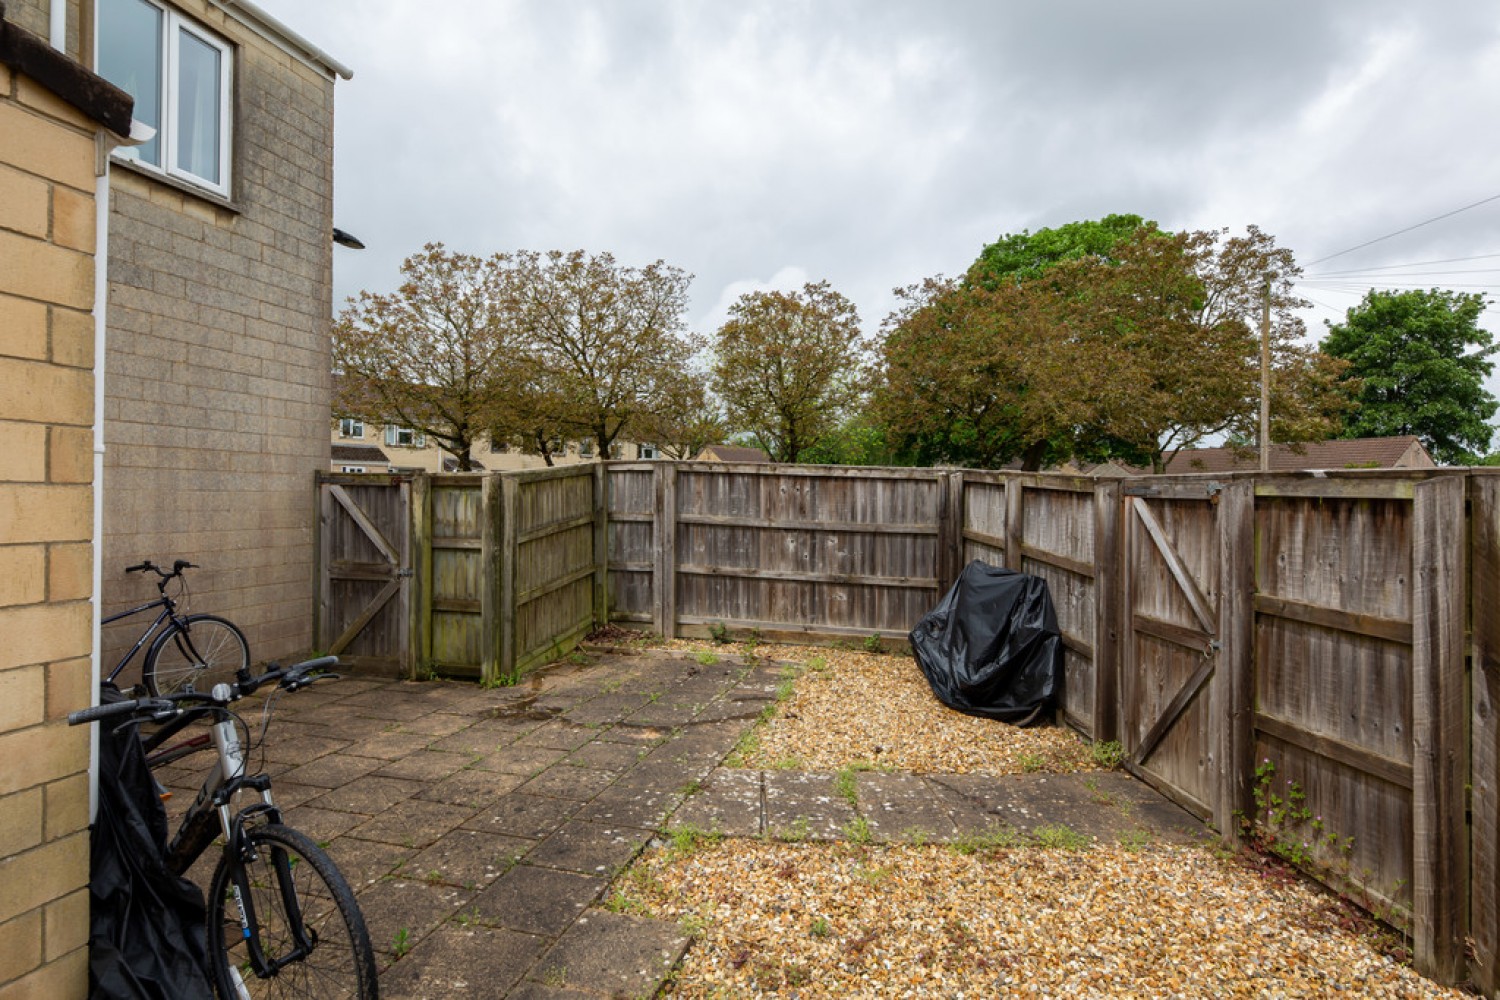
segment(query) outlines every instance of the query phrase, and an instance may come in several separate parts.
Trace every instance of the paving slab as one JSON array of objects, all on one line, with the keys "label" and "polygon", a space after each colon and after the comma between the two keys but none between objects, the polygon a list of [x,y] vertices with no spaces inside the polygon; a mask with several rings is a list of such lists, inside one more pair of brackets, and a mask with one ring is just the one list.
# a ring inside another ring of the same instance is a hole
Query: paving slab
[{"label": "paving slab", "polygon": [[834,775],[792,771],[769,771],[762,774],[764,797],[764,832],[771,837],[794,840],[839,840],[857,817],[854,807],[837,792]]},{"label": "paving slab", "polygon": [[699,791],[689,797],[670,817],[669,825],[723,834],[729,836],[755,837],[762,835],[765,830],[761,772],[752,770],[718,769],[708,777]]},{"label": "paving slab", "polygon": [[492,998],[518,995],[512,989],[536,962],[549,940],[544,937],[480,924],[449,922],[437,929],[421,943],[421,958],[414,951],[390,966],[380,978],[380,994],[383,1000],[443,1000],[454,997]]},{"label": "paving slab", "polygon": [[859,813],[865,820],[872,839],[883,842],[902,841],[952,841],[958,836],[959,828],[949,810],[935,794],[930,783],[921,776],[912,773],[859,773],[855,777]]},{"label": "paving slab", "polygon": [[653,995],[666,975],[679,961],[691,940],[674,925],[601,910],[593,910],[572,924],[549,950],[536,962],[527,978],[545,985],[587,989],[608,995],[635,997]]},{"label": "paving slab", "polygon": [[470,808],[412,798],[397,803],[363,823],[347,831],[348,835],[357,839],[374,840],[409,847],[421,848],[432,844],[468,819],[474,813]]},{"label": "paving slab", "polygon": [[653,830],[591,822],[576,819],[562,825],[528,853],[526,860],[530,864],[611,877],[621,872],[653,836]]},{"label": "paving slab", "polygon": [[556,935],[565,930],[597,900],[610,881],[603,876],[566,871],[523,863],[514,867],[475,897],[473,907],[483,922],[543,935]]}]

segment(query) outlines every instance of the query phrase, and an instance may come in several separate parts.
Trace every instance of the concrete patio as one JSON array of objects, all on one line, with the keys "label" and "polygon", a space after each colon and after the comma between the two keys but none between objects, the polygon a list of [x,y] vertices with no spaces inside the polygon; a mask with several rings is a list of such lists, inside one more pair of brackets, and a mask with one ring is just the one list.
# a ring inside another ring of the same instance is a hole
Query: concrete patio
[{"label": "concrete patio", "polygon": [[[1006,777],[860,774],[857,806],[835,792],[833,775],[720,768],[725,756],[774,696],[782,668],[767,663],[700,662],[689,656],[654,653],[639,656],[601,655],[543,668],[517,687],[485,690],[471,684],[393,682],[351,677],[282,698],[263,751],[288,823],[324,843],[356,891],[380,962],[383,998],[508,997],[541,1000],[652,996],[691,941],[677,926],[597,907],[609,883],[661,830],[675,823],[732,835],[838,838],[858,814],[874,839],[951,839],[1009,826],[1023,831],[1057,822],[1105,839],[1145,827],[1156,837],[1200,837],[1203,829],[1183,812],[1123,773]],[[182,806],[201,779],[202,756],[160,773]]]}]

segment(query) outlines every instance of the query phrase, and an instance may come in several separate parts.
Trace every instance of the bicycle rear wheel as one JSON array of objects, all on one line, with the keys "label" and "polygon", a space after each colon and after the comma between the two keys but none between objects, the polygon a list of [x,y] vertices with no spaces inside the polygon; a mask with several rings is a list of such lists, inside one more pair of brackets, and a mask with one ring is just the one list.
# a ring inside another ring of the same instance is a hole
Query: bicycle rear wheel
[{"label": "bicycle rear wheel", "polygon": [[[220,1000],[238,1000],[282,997],[315,998],[378,998],[376,964],[363,918],[349,886],[330,858],[303,833],[274,824],[245,831],[247,855],[244,861],[225,852],[213,876],[209,895],[208,940],[210,959]],[[252,929],[246,932],[234,892],[237,886]]]},{"label": "bicycle rear wheel", "polygon": [[191,683],[193,690],[207,693],[217,682],[234,683],[236,671],[250,667],[248,642],[238,627],[226,619],[214,615],[196,614],[182,618],[154,641],[148,652],[143,669],[143,683],[153,696],[175,693]]}]

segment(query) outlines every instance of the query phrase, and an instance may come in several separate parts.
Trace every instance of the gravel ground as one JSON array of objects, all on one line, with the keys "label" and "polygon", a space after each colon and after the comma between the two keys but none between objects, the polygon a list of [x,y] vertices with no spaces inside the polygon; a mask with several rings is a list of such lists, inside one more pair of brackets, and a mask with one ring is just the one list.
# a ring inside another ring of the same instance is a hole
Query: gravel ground
[{"label": "gravel ground", "polygon": [[[820,844],[686,837],[644,853],[612,889],[609,907],[679,921],[697,939],[663,995],[674,997],[1059,997],[1461,997],[1465,993],[1435,985],[1385,954],[1392,940],[1347,906],[1273,866],[1250,863],[1206,847],[1118,846],[1060,849],[1010,843],[939,845]],[[1004,773],[1077,770],[1099,766],[1087,743],[1063,729],[1022,730],[948,711],[935,700],[912,659],[840,650],[758,646],[755,654],[807,663],[775,716],[740,747],[742,765],[830,771],[862,762],[915,772]],[[742,648],[673,641],[669,647],[735,653]]]}]

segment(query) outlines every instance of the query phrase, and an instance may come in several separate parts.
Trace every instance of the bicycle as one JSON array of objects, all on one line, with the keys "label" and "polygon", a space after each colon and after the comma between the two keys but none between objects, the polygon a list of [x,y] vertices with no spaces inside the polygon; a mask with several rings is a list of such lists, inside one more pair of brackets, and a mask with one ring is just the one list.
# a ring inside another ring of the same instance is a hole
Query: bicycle
[{"label": "bicycle", "polygon": [[[246,1000],[274,996],[379,998],[375,960],[364,920],[349,885],[327,854],[305,835],[285,825],[272,799],[269,775],[245,773],[250,729],[229,706],[267,684],[277,685],[263,707],[262,740],[277,696],[339,675],[325,672],[338,658],[322,657],[283,668],[273,666],[254,678],[244,669],[234,683],[220,683],[210,692],[187,690],[108,703],[69,714],[69,725],[121,718],[121,728],[150,723],[162,725],[155,738],[163,738],[197,719],[208,718],[218,759],[165,848],[166,867],[180,876],[222,835],[224,845],[208,889],[208,953],[214,987],[221,1000]],[[236,810],[234,800],[241,791],[258,792],[261,800]],[[246,740],[242,742],[236,725],[246,728]]]},{"label": "bicycle", "polygon": [[[177,559],[170,574],[148,560],[125,569],[125,573],[154,571],[158,576],[159,599],[104,618],[101,624],[107,625],[156,608],[161,609],[152,623],[109,673],[106,680],[112,682],[149,641],[142,669],[141,687],[151,696],[159,696],[185,689],[208,691],[219,682],[232,683],[241,670],[249,671],[250,659],[248,642],[240,629],[225,618],[210,614],[179,614],[178,603],[186,594],[185,569],[199,568],[186,560]],[[168,582],[179,580],[179,590],[175,598],[167,592]]]}]

